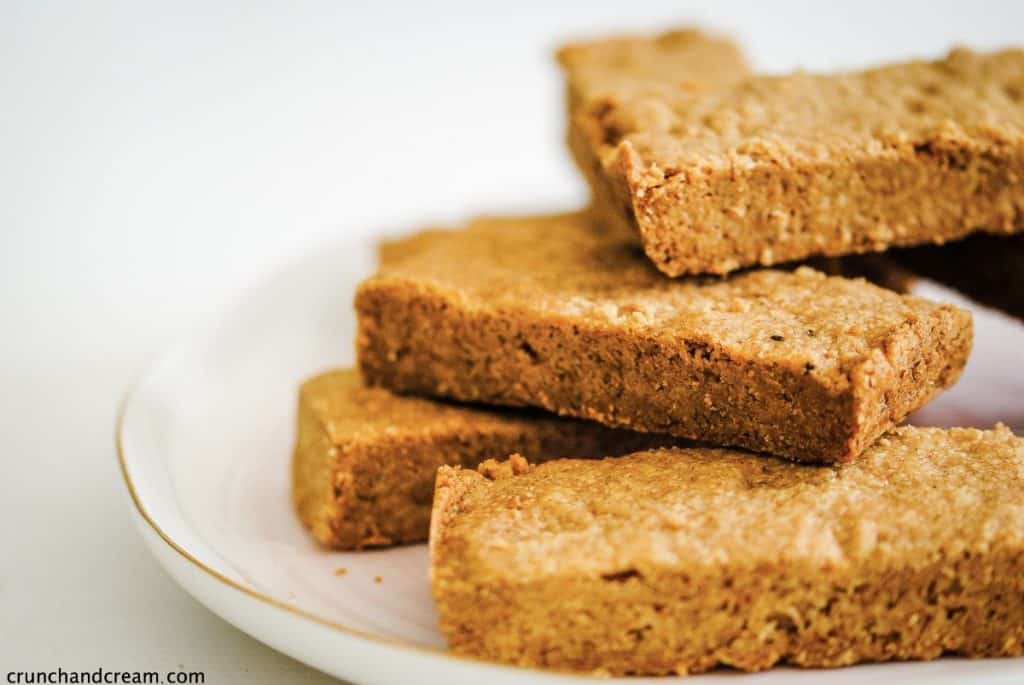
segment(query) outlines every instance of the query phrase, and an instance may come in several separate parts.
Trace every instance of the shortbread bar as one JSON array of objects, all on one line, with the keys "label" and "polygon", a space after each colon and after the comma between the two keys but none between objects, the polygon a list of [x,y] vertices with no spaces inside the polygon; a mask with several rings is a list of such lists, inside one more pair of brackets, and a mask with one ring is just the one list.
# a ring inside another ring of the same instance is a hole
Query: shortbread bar
[{"label": "shortbread bar", "polygon": [[673,280],[662,277],[622,232],[601,230],[585,213],[526,218],[482,219],[459,231],[435,231],[409,239],[416,245],[402,257],[401,245],[391,244],[389,261],[356,291],[358,361],[367,383],[396,391],[515,406],[533,406],[618,427],[752,449],[799,460],[825,462],[852,460],[878,437],[959,377],[971,345],[971,315],[955,307],[897,294],[860,280],[827,276],[811,269],[754,271],[723,280]]},{"label": "shortbread bar", "polygon": [[[816,255],[834,256],[884,250],[888,247],[947,242],[977,231],[1005,234],[1024,231],[1024,50],[982,53],[959,48],[941,60],[908,62],[854,73],[823,75],[752,76],[719,88],[665,87],[592,99],[572,114],[571,144],[592,185],[606,219],[637,230],[649,258],[667,275],[725,273],[750,265],[771,265]],[[606,78],[617,84],[619,77],[614,71]]]},{"label": "shortbread bar", "polygon": [[536,412],[491,410],[394,395],[386,390],[364,387],[355,370],[336,370],[319,375],[302,384],[299,397],[297,438],[293,462],[293,497],[299,516],[320,544],[340,550],[426,541],[436,468],[442,464],[474,467],[486,458],[504,458],[517,451],[537,460],[569,454],[594,457],[620,454],[672,441],[664,437],[608,429],[598,424],[564,419]]},{"label": "shortbread bar", "polygon": [[933,659],[947,653],[971,656],[1024,656],[1024,441],[1002,426],[992,430],[900,427],[880,439],[856,462],[839,468],[798,465],[724,449],[670,448],[597,461],[557,460],[530,468],[522,458],[482,465],[479,471],[443,467],[439,470],[430,539],[432,587],[443,631],[455,653],[513,664],[614,675],[696,673],[721,665],[754,672],[781,662],[804,667],[837,667],[864,661]]}]

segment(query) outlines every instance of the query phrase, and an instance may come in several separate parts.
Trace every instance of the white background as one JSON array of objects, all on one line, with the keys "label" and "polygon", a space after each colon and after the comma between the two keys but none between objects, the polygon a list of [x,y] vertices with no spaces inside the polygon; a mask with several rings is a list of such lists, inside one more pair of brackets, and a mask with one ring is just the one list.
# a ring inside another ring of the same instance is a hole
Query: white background
[{"label": "white background", "polygon": [[854,67],[886,59],[937,55],[956,42],[984,49],[1023,41],[1024,5],[1010,2],[918,3],[707,3],[587,2],[574,5],[523,1],[512,3],[378,3],[372,10],[338,2],[106,3],[0,2],[0,433],[3,449],[0,501],[0,678],[13,669],[205,669],[208,682],[320,682],[324,677],[263,647],[205,611],[156,568],[132,529],[113,450],[113,424],[119,397],[149,357],[247,282],[274,264],[344,234],[392,232],[485,210],[529,210],[574,206],[586,198],[562,147],[561,87],[549,53],[562,37],[693,22],[735,35],[761,69]]}]

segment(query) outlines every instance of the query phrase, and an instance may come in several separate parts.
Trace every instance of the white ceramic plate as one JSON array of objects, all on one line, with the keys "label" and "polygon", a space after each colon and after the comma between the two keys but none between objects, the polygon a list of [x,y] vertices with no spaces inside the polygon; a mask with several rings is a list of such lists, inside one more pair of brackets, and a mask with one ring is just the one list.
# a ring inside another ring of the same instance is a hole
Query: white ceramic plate
[{"label": "white ceramic plate", "polygon": [[[446,655],[428,590],[426,546],[420,545],[376,552],[332,553],[317,549],[296,520],[289,499],[289,467],[296,388],[300,380],[320,370],[352,362],[354,323],[351,305],[355,284],[372,269],[373,249],[362,243],[335,246],[293,263],[250,290],[217,318],[159,360],[130,392],[118,424],[118,452],[139,528],[158,560],[189,592],[220,616],[274,648],[330,674],[361,683],[421,682],[474,683],[579,681],[580,677],[497,666]],[[997,420],[1024,427],[1023,325],[976,309],[976,349],[962,382],[916,418],[921,422],[990,426]],[[741,678],[753,685],[772,683],[853,684],[892,679],[913,683],[1024,682],[1024,660],[944,660],[928,663],[867,665],[825,672],[781,669]],[[715,682],[739,675],[724,670],[686,682]],[[950,297],[936,288],[929,295]]]}]

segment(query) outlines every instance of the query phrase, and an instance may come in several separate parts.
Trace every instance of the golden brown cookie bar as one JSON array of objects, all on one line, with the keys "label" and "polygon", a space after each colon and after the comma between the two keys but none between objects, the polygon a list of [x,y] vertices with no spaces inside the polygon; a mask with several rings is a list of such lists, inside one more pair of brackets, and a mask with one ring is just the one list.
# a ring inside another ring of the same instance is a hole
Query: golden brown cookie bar
[{"label": "golden brown cookie bar", "polygon": [[947,652],[974,657],[1024,655],[1024,441],[1001,425],[992,431],[904,427],[885,435],[854,463],[837,468],[791,464],[724,449],[669,448],[598,461],[556,460],[531,468],[520,458],[476,470],[439,469],[430,538],[432,589],[450,647],[458,653],[517,665],[624,675],[704,672],[720,664],[755,672],[782,662],[804,667],[838,667],[858,662],[935,658]]},{"label": "golden brown cookie bar", "polygon": [[815,255],[841,255],[952,240],[979,230],[1011,234],[1024,228],[1024,51],[1012,50],[983,54],[961,49],[936,62],[910,62],[854,73],[827,75],[752,76],[721,88],[694,93],[689,87],[594,99],[573,117],[572,143],[582,164],[587,162],[598,205],[612,221],[638,229],[646,254],[665,274],[725,273],[749,265],[770,265]]},{"label": "golden brown cookie bar", "polygon": [[504,457],[518,451],[537,460],[569,454],[585,457],[614,455],[669,442],[669,438],[608,429],[597,424],[563,419],[536,412],[490,410],[395,395],[385,390],[364,387],[355,370],[337,370],[318,375],[301,385],[298,409],[298,432],[293,461],[293,499],[301,519],[320,543],[339,550],[426,541],[435,474],[438,465],[460,465],[472,468],[487,458]]},{"label": "golden brown cookie bar", "polygon": [[887,291],[861,280],[829,277],[810,269],[753,271],[724,280],[670,280],[657,273],[628,237],[596,227],[584,213],[525,218],[481,219],[459,231],[437,231],[411,238],[417,248],[388,262],[356,291],[358,361],[368,383],[396,391],[515,406],[532,406],[609,425],[749,448],[800,460],[828,462],[853,459],[876,438],[959,377],[971,345],[971,315],[957,308]]}]

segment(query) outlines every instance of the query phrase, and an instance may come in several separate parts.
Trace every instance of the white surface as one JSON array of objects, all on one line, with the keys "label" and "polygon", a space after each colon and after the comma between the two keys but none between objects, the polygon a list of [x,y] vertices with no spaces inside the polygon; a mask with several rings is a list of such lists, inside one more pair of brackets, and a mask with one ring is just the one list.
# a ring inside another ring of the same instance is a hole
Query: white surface
[{"label": "white surface", "polygon": [[322,677],[260,646],[199,607],[158,569],[131,528],[113,460],[112,424],[120,393],[149,357],[265,265],[333,237],[402,227],[479,210],[568,206],[584,196],[561,147],[560,91],[548,53],[560,36],[619,26],[642,28],[693,19],[737,34],[762,68],[854,66],[881,59],[937,53],[956,41],[984,48],[1020,40],[1024,5],[996,1],[958,4],[862,2],[843,8],[800,3],[580,3],[572,8],[539,1],[487,6],[466,2],[396,4],[366,13],[335,3],[66,3],[28,1],[0,3],[0,362],[0,432],[4,440],[4,483],[0,506],[0,668],[205,668],[208,682],[319,682]]},{"label": "white surface", "polygon": [[[348,242],[317,251],[262,280],[190,338],[163,355],[135,387],[126,406],[120,434],[125,467],[140,509],[139,526],[157,557],[179,582],[210,608],[269,645],[334,675],[366,683],[402,683],[414,675],[425,682],[512,682],[527,676],[538,682],[581,682],[576,677],[496,667],[447,656],[429,591],[427,546],[423,544],[368,552],[327,552],[314,544],[292,513],[289,482],[290,450],[293,441],[295,381],[339,363],[336,340],[351,340],[356,326],[350,308],[338,305],[351,299],[356,283],[373,268],[373,251],[368,241]],[[1024,328],[993,315],[977,312],[978,352],[960,384],[930,404],[928,418],[965,425],[968,418],[987,428],[1011,408],[1014,416],[1024,419],[1023,379],[1005,378],[1001,387],[992,381],[1015,362],[1024,346]],[[1024,681],[1024,659],[971,660],[947,659],[931,663],[878,664],[824,672],[780,669],[743,679],[753,685],[780,684],[850,685],[876,682],[937,683],[1007,683]],[[720,683],[736,674],[719,672],[685,680],[696,683]]]}]

